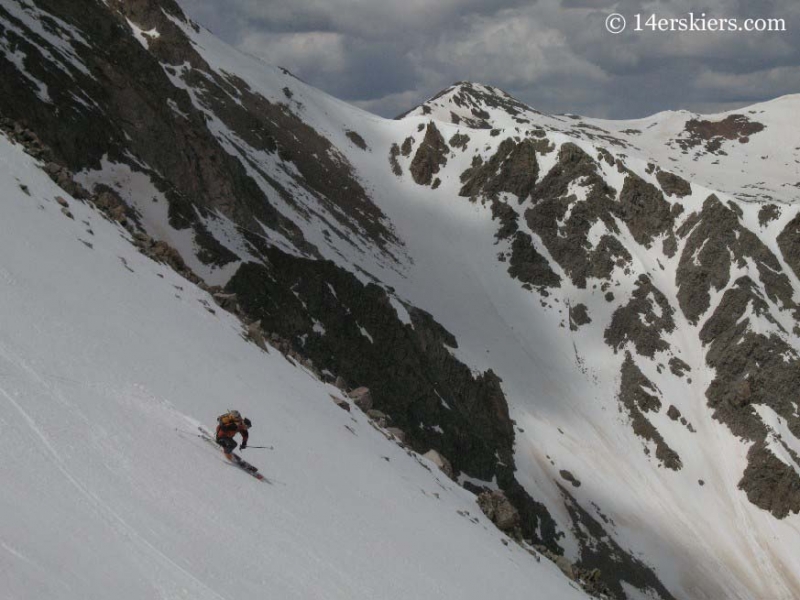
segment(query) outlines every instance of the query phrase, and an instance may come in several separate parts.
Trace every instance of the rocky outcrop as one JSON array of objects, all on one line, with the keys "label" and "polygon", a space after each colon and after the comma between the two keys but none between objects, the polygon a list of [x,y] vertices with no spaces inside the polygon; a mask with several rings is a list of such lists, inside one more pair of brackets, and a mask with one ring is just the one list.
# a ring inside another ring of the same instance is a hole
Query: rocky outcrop
[{"label": "rocky outcrop", "polygon": [[790,220],[778,236],[777,240],[779,248],[784,259],[795,274],[800,278],[800,212],[795,217]]},{"label": "rocky outcrop", "polygon": [[368,147],[365,141],[361,135],[354,131],[348,130],[345,134],[352,143],[359,148],[363,150],[368,150]]},{"label": "rocky outcrop", "polygon": [[[653,443],[656,447],[656,457],[664,467],[674,470],[682,469],[682,463],[679,456],[666,442],[661,434],[649,420],[645,417],[645,413],[660,411],[662,404],[659,398],[660,393],[658,389],[641,371],[636,365],[630,353],[626,353],[626,357],[622,366],[619,399],[631,418],[631,425],[634,432],[645,440]],[[649,451],[645,446],[645,453],[648,455]]]},{"label": "rocky outcrop", "polygon": [[367,412],[373,408],[373,402],[371,393],[369,388],[362,386],[348,393],[348,397],[353,400],[354,404],[360,409],[365,412]]},{"label": "rocky outcrop", "polygon": [[791,514],[800,512],[800,480],[795,469],[779,459],[770,450],[763,440],[754,444],[748,452],[748,465],[738,486],[746,493],[750,502],[771,513],[778,518],[785,518]]},{"label": "rocky outcrop", "polygon": [[[433,449],[450,460],[454,475],[463,472],[477,479],[488,480],[495,478],[521,516],[520,529],[524,537],[558,549],[555,524],[544,506],[532,499],[514,478],[514,430],[500,380],[494,372],[475,373],[455,358],[451,349],[457,347],[456,339],[424,311],[412,307],[409,311],[413,326],[402,324],[384,289],[374,284],[363,284],[355,276],[329,262],[292,257],[274,248],[267,250],[267,265],[243,263],[226,288],[227,293],[235,293],[242,311],[249,321],[261,320],[261,327],[287,341],[290,348],[313,360],[317,368],[338,375],[356,387],[368,387],[374,406],[369,412],[378,426],[390,423],[404,433],[404,444],[421,453]],[[361,334],[361,326],[371,332],[372,343]],[[315,323],[324,327],[324,335],[318,332]]]},{"label": "rocky outcrop", "polygon": [[527,285],[538,288],[559,287],[562,279],[551,269],[548,261],[535,249],[531,236],[522,232],[516,232],[511,247],[511,256],[508,271],[509,275]]},{"label": "rocky outcrop", "polygon": [[569,323],[571,331],[577,331],[579,327],[591,323],[592,321],[588,313],[588,309],[585,304],[579,303],[574,306],[569,306]]},{"label": "rocky outcrop", "polygon": [[622,306],[614,312],[610,325],[605,331],[605,341],[617,351],[622,349],[627,342],[632,342],[636,348],[637,353],[652,358],[657,351],[667,351],[670,345],[663,339],[665,335],[675,330],[675,323],[673,317],[673,310],[664,294],[656,288],[648,276],[641,274],[638,279],[634,290],[627,305]]},{"label": "rocky outcrop", "polygon": [[447,162],[447,157],[449,153],[449,148],[441,134],[433,122],[429,122],[422,142],[418,148],[410,165],[410,171],[415,182],[420,185],[431,185],[433,178]]},{"label": "rocky outcrop", "polygon": [[559,471],[559,475],[565,480],[571,483],[573,487],[581,487],[581,482],[569,471],[563,469]]},{"label": "rocky outcrop", "polygon": [[758,218],[759,224],[762,228],[768,225],[772,221],[777,219],[781,213],[781,208],[773,204],[765,204],[760,209],[758,213]]},{"label": "rocky outcrop", "polygon": [[536,142],[527,138],[517,143],[511,138],[506,138],[499,146],[494,155],[485,163],[481,160],[461,174],[462,187],[460,191],[461,196],[476,198],[480,195],[490,198],[496,198],[501,192],[515,195],[521,203],[530,197],[537,181],[539,170],[536,155]]},{"label": "rocky outcrop", "polygon": [[655,237],[673,231],[673,221],[672,206],[664,198],[662,191],[630,172],[626,177],[619,199],[619,207],[615,207],[614,213],[625,223],[636,241],[646,247],[650,247]]},{"label": "rocky outcrop", "polygon": [[[551,255],[578,287],[585,288],[587,277],[608,278],[616,267],[623,267],[631,261],[631,255],[613,234],[619,232],[614,216],[618,206],[614,199],[616,193],[599,174],[596,161],[575,144],[567,143],[560,148],[557,164],[537,184],[533,193],[533,206],[524,213],[529,228],[538,235]],[[610,233],[602,235],[596,245],[589,242],[589,231],[599,220]],[[570,192],[570,185],[586,188],[586,200],[579,201]]]},{"label": "rocky outcrop", "polygon": [[678,198],[682,198],[692,194],[692,189],[690,183],[673,173],[659,169],[656,173],[656,178],[664,193],[670,196],[674,196]]},{"label": "rocky outcrop", "polygon": [[449,460],[433,449],[425,453],[423,456],[435,464],[448,478],[453,479],[455,474],[452,465]]},{"label": "rocky outcrop", "polygon": [[[747,266],[749,260],[757,267],[758,275],[770,300],[790,309],[795,309],[792,287],[788,278],[782,271],[780,263],[775,256],[757,236],[741,224],[740,216],[733,207],[723,204],[716,196],[712,195],[705,200],[702,210],[689,216],[677,232],[679,236],[686,239],[676,275],[676,281],[679,287],[678,300],[683,313],[691,322],[696,323],[709,307],[711,289],[721,290],[729,283],[731,268],[735,265],[742,268]],[[783,247],[787,245],[787,238],[783,238]]]},{"label": "rocky outcrop", "polygon": [[390,166],[393,172],[397,177],[402,176],[403,171],[398,159],[400,155],[400,147],[395,143],[390,147],[389,160]]},{"label": "rocky outcrop", "polygon": [[691,367],[685,362],[677,357],[671,357],[668,363],[670,371],[675,375],[679,377],[683,377],[685,372],[691,371]]},{"label": "rocky outcrop", "polygon": [[458,148],[466,151],[470,138],[468,134],[455,133],[449,141],[449,145],[453,148]]},{"label": "rocky outcrop", "polygon": [[748,143],[750,136],[764,130],[765,126],[761,123],[753,121],[743,114],[732,114],[719,121],[692,119],[687,122],[682,136],[678,138],[677,143],[684,149],[694,148],[702,145],[708,153],[718,153],[725,141],[737,141],[741,143]]},{"label": "rocky outcrop", "polygon": [[[26,66],[48,88],[49,102],[43,101],[22,71],[12,62],[0,59],[0,114],[14,121],[26,120],[41,142],[53,150],[45,159],[66,166],[71,172],[99,168],[101,159],[127,164],[133,171],[146,172],[169,201],[170,224],[179,230],[194,226],[198,244],[210,251],[201,255],[214,265],[224,251],[208,231],[202,231],[200,214],[219,212],[244,228],[257,231],[263,224],[292,241],[301,252],[315,253],[293,221],[282,214],[264,188],[271,185],[288,205],[302,210],[290,193],[260,165],[246,162],[255,153],[275,155],[285,167],[300,173],[299,184],[326,209],[333,234],[341,233],[341,239],[366,238],[382,249],[396,241],[377,207],[372,203],[345,157],[325,138],[297,117],[287,104],[268,101],[235,76],[218,72],[205,62],[180,26],[195,27],[172,0],[124,2],[112,0],[89,12],[76,3],[47,3],[47,10],[70,27],[61,41],[75,50],[75,60],[61,61],[62,52],[47,39],[23,28],[3,32],[26,58]],[[131,33],[131,24],[160,33],[144,46]],[[233,134],[221,140],[214,131],[225,127]],[[212,128],[205,110],[212,114],[217,124]],[[79,30],[81,39],[68,37]]]},{"label": "rocky outcrop", "polygon": [[707,320],[699,336],[708,347],[706,362],[715,370],[715,377],[705,394],[715,418],[725,423],[737,436],[755,442],[748,455],[748,464],[740,484],[751,501],[780,518],[787,516],[789,510],[797,513],[800,484],[800,476],[775,457],[765,445],[770,432],[751,406],[757,404],[766,405],[783,418],[795,435],[800,434],[800,421],[794,409],[796,391],[800,385],[800,359],[794,349],[776,333],[759,333],[752,328],[751,319],[756,318],[772,324],[776,332],[781,330],[780,324],[771,316],[769,306],[764,300],[757,285],[747,277],[741,277],[724,295],[713,315]]},{"label": "rocky outcrop", "polygon": [[620,546],[606,528],[611,526],[607,519],[602,523],[580,504],[563,486],[558,485],[573,523],[572,530],[580,544],[580,559],[572,569],[577,580],[584,581],[587,590],[594,590],[608,597],[623,599],[628,598],[622,583],[624,581],[640,590],[647,590],[649,596],[670,600],[676,600],[659,579],[655,571],[641,560]]},{"label": "rocky outcrop", "polygon": [[517,529],[520,523],[520,516],[518,512],[506,497],[502,491],[488,491],[479,495],[477,499],[478,504],[484,514],[502,531],[510,533]]}]

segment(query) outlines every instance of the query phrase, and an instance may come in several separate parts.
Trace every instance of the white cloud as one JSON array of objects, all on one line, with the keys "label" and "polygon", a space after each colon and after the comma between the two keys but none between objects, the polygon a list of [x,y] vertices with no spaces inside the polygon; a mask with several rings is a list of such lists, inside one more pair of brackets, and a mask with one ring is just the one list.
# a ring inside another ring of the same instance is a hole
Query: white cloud
[{"label": "white cloud", "polygon": [[338,33],[313,31],[296,33],[269,33],[251,32],[246,34],[239,45],[240,49],[271,64],[283,66],[302,76],[307,76],[308,72],[320,71],[337,73],[346,70],[348,66],[345,36]]},{"label": "white cloud", "polygon": [[569,73],[577,78],[584,78],[588,81],[600,81],[606,79],[602,69],[576,54],[570,46],[564,33],[546,24],[532,8],[520,10],[506,10],[491,16],[478,15],[463,19],[463,27],[443,32],[432,48],[423,48],[415,52],[416,60],[423,61],[427,59],[436,61],[440,71],[455,70],[462,74],[459,79],[472,79],[504,86],[530,86],[542,78],[557,73]]},{"label": "white cloud", "polygon": [[[749,102],[800,89],[796,68],[800,63],[800,29],[792,31],[792,24],[800,22],[800,2],[789,0],[755,3],[742,0],[716,0],[708,7],[699,10],[695,0],[514,0],[408,0],[402,3],[382,0],[244,0],[179,0],[191,14],[236,46],[271,63],[287,67],[313,85],[388,117],[404,111],[455,81],[472,80],[499,86],[542,110],[622,118],[639,117],[665,109],[684,108],[697,111],[702,107]],[[714,17],[786,18],[789,29],[786,33],[742,34],[627,32],[617,36],[609,34],[604,27],[605,16],[614,11],[627,15],[630,23],[636,13],[667,17],[682,16],[693,10]]]}]

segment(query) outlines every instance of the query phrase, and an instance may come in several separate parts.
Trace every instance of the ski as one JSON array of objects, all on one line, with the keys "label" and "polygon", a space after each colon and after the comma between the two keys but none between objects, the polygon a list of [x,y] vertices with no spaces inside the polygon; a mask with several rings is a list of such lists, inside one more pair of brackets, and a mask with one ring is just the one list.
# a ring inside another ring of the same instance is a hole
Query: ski
[{"label": "ski", "polygon": [[[238,455],[234,453],[233,455],[233,460],[225,459],[227,464],[234,466],[245,472],[260,481],[271,484],[274,483],[260,473],[258,472],[258,468],[252,465],[243,459]],[[198,427],[199,432],[198,437],[212,445],[218,450],[222,450],[208,431],[201,427]]]}]

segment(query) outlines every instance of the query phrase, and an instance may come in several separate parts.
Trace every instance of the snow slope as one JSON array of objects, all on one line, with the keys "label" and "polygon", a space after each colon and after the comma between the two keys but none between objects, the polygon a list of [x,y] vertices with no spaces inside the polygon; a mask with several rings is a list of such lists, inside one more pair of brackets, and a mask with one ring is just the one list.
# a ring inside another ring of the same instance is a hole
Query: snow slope
[{"label": "snow slope", "polygon": [[[585,598],[549,561],[541,561],[505,538],[480,514],[473,496],[375,430],[355,407],[349,414],[334,405],[328,394],[338,393],[274,352],[266,353],[242,339],[239,322],[219,309],[212,315],[210,297],[166,268],[138,254],[121,229],[63,193],[21,149],[0,136],[0,184],[6,192],[0,207],[0,281],[3,291],[0,307],[0,568],[4,598],[119,599],[324,598],[328,599],[475,598]],[[228,407],[236,407],[253,420],[252,444],[274,446],[274,451],[253,449],[244,452],[275,483],[265,486],[224,462],[220,454],[193,435],[198,425],[212,427],[216,415]],[[64,215],[54,197],[66,197],[74,220]]]}]

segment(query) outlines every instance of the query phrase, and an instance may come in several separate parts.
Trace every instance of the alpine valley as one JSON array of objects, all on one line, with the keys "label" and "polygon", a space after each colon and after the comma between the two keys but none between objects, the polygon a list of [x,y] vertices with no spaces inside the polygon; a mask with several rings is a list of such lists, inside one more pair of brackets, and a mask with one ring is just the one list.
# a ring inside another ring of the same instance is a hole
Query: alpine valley
[{"label": "alpine valley", "polygon": [[[368,114],[227,45],[189,18],[173,0],[0,0],[0,576],[5,598],[107,599],[529,599],[791,600],[800,591],[800,94],[713,116],[672,110],[632,122],[542,114],[492,86],[461,81],[393,121]],[[254,421],[246,456],[272,483],[266,486],[230,465],[196,433],[232,407]]]}]

